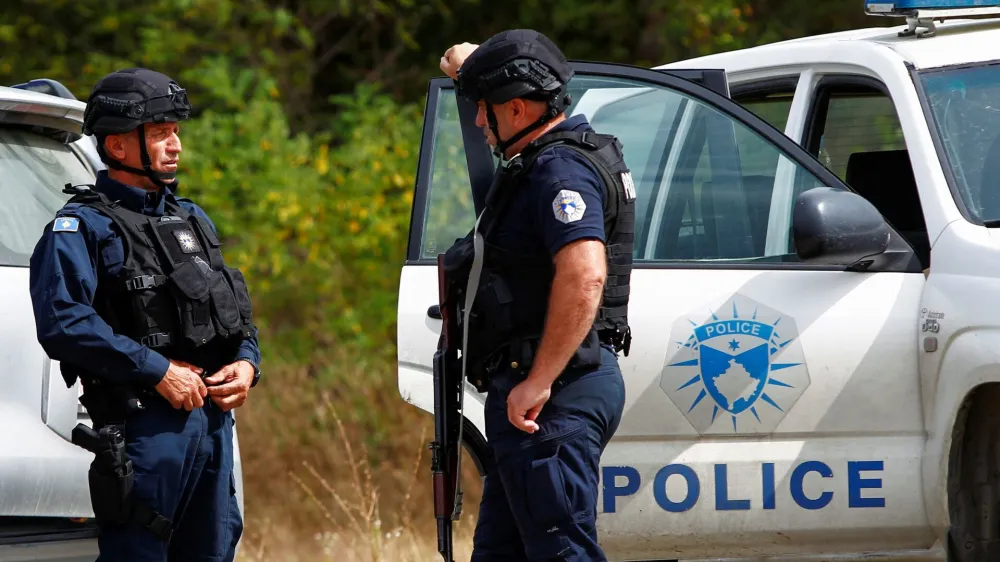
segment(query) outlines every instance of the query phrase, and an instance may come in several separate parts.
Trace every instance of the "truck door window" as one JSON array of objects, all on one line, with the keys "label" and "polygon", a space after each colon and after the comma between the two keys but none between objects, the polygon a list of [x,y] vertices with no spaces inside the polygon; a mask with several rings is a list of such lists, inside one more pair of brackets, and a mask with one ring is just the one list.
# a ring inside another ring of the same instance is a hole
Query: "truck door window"
[{"label": "truck door window", "polygon": [[432,140],[430,188],[427,197],[419,258],[432,259],[449,248],[456,240],[464,236],[473,228],[476,218],[457,105],[454,90],[443,90],[438,100]]},{"label": "truck door window", "polygon": [[814,117],[811,131],[807,136],[808,150],[838,176],[846,180],[849,160],[852,154],[901,150],[906,149],[901,126],[892,100],[880,90],[870,86],[852,85],[832,85],[820,88],[813,110]]},{"label": "truck door window", "polygon": [[913,247],[923,267],[929,267],[930,248],[913,172],[901,126],[894,104],[880,83],[864,78],[829,76],[819,82],[805,138],[806,148],[853,189],[870,201]]},{"label": "truck door window", "polygon": [[771,79],[761,82],[745,83],[732,86],[732,99],[780,131],[784,131],[787,123],[798,80],[798,75]]},{"label": "truck door window", "polygon": [[70,196],[61,192],[67,181],[76,184],[90,184],[94,178],[69,147],[58,140],[24,129],[12,127],[0,127],[0,266],[27,266],[34,247],[42,233],[43,226],[53,219],[56,212]]},{"label": "truck door window", "polygon": [[676,152],[676,166],[667,171],[669,184],[665,194],[657,203],[656,240],[647,246],[648,261],[708,261],[727,260],[733,262],[798,261],[791,248],[788,226],[783,227],[778,252],[765,251],[770,223],[774,215],[788,225],[791,208],[772,211],[772,195],[778,171],[782,166],[790,168],[803,181],[802,190],[818,186],[823,183],[784,154],[776,145],[740,123],[695,100],[690,100],[686,108],[687,113],[672,149]]},{"label": "truck door window", "polygon": [[[652,199],[655,187],[662,177],[668,145],[677,127],[678,108],[687,98],[674,91],[623,78],[576,76],[570,84],[570,93],[575,103],[566,111],[568,116],[584,114],[597,132],[615,135],[623,143],[626,163],[632,173],[637,195],[636,224],[636,241],[645,237],[649,220],[648,204]],[[415,202],[423,208],[416,216],[423,219],[417,259],[432,260],[471,230],[475,222],[475,213],[457,103],[453,89],[441,90],[437,101],[433,126],[425,136],[430,146],[430,172],[426,200]]]}]

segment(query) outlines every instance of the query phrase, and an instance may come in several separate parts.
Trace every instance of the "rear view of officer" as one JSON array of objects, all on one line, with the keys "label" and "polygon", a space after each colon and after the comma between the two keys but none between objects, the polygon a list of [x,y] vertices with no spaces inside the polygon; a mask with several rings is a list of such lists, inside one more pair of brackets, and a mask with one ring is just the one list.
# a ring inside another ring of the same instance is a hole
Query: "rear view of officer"
[{"label": "rear view of officer", "polygon": [[185,91],[165,74],[134,67],[111,73],[98,82],[88,100],[82,131],[97,138],[99,154],[110,170],[100,172],[94,186],[66,186],[73,196],[44,231],[30,260],[30,288],[39,342],[51,358],[60,361],[63,376],[70,387],[80,378],[84,390],[83,401],[97,430],[111,442],[116,434],[123,437],[128,459],[97,453],[89,475],[91,498],[99,529],[99,562],[194,561],[232,561],[243,527],[235,493],[232,409],[245,403],[248,390],[258,381],[260,357],[248,290],[241,272],[225,265],[215,226],[195,203],[173,195],[181,149],[178,123],[188,117],[191,109]]},{"label": "rear view of officer", "polygon": [[[625,390],[617,356],[628,351],[631,336],[627,316],[633,238],[634,188],[617,138],[594,132],[583,115],[566,118],[565,111],[572,101],[566,89],[573,73],[561,51],[545,36],[529,29],[500,32],[478,47],[466,43],[449,48],[440,67],[456,80],[457,94],[478,103],[477,123],[506,164],[499,170],[474,234],[458,242],[446,254],[446,266],[460,277],[480,277],[457,302],[464,303],[474,289],[472,309],[459,315],[470,333],[463,349],[469,381],[488,394],[485,409],[486,432],[498,469],[486,475],[474,543],[473,561],[594,561],[606,559],[596,539],[596,505],[600,456],[617,429],[624,408]],[[480,246],[481,269],[477,267],[475,246]]]}]

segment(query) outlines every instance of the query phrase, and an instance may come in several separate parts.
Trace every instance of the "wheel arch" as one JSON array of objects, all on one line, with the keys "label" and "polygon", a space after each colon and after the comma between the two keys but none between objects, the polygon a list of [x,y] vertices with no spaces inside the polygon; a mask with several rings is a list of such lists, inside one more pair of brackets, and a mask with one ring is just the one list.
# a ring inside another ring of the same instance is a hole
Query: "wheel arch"
[{"label": "wheel arch", "polygon": [[480,477],[485,477],[486,473],[492,471],[495,464],[495,460],[485,438],[472,421],[467,418],[463,417],[463,434],[462,443],[464,447],[469,454],[478,470]]}]

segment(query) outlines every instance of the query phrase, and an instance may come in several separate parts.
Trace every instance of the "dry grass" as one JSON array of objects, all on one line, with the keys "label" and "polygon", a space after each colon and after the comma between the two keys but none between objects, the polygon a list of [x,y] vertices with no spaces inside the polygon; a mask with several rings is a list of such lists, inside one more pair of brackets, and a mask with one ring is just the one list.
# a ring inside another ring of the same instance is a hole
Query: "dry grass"
[{"label": "dry grass", "polygon": [[[313,378],[307,369],[284,365],[270,368],[272,383],[255,388],[251,400],[237,413],[245,487],[245,532],[238,561],[297,561],[390,562],[439,561],[432,505],[427,444],[433,433],[432,417],[403,402],[396,391],[394,378],[358,372],[370,383],[332,392]],[[481,485],[470,458],[465,455],[463,477],[465,496],[461,520],[455,524],[456,562],[469,559]]]}]

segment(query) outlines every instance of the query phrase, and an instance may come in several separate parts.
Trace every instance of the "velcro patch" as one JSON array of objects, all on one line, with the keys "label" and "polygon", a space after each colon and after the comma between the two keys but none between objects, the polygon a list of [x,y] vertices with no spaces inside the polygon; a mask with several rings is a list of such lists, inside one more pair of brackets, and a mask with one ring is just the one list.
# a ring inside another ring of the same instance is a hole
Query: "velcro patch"
[{"label": "velcro patch", "polygon": [[556,196],[552,203],[553,212],[556,219],[564,223],[574,222],[580,220],[584,215],[586,209],[586,205],[582,197],[578,192],[570,190],[561,190]]},{"label": "velcro patch", "polygon": [[187,228],[183,230],[175,230],[173,233],[179,244],[182,252],[186,254],[199,252],[201,248],[193,232]]},{"label": "velcro patch", "polygon": [[57,217],[54,222],[52,230],[55,232],[74,232],[78,231],[79,225],[79,219],[75,217]]}]

